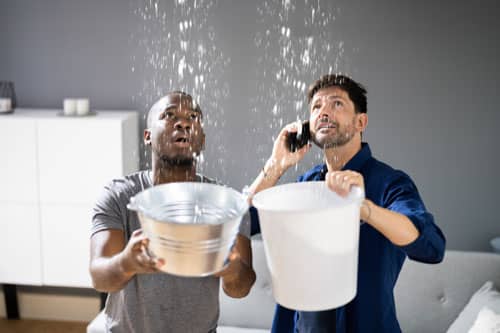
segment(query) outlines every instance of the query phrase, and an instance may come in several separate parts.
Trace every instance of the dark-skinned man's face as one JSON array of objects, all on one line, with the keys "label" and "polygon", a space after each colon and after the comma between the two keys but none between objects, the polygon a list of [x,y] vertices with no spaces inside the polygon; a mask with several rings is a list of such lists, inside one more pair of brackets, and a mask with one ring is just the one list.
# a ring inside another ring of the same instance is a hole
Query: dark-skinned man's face
[{"label": "dark-skinned man's face", "polygon": [[193,163],[194,158],[200,154],[204,147],[205,136],[201,122],[201,114],[197,109],[190,97],[182,94],[173,93],[168,95],[163,99],[159,101],[156,109],[152,111],[149,132],[150,130],[150,140],[153,152],[161,159],[171,164],[184,165]]}]

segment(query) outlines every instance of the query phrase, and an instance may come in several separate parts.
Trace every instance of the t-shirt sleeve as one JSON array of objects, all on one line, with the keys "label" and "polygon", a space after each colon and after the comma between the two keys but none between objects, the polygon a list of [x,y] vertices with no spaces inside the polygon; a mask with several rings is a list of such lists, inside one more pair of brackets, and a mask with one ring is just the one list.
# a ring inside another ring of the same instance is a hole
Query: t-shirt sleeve
[{"label": "t-shirt sleeve", "polygon": [[113,181],[104,187],[93,208],[92,213],[92,219],[91,236],[100,231],[110,229],[115,229],[124,230],[123,217],[123,208],[118,198]]},{"label": "t-shirt sleeve", "polygon": [[410,177],[400,171],[400,175],[393,180],[388,187],[385,194],[385,207],[391,210],[402,214],[408,217],[419,231],[419,237],[411,243],[405,246],[400,247],[411,259],[422,262],[429,263],[436,263],[441,262],[444,256],[445,246],[446,240],[440,228],[435,224],[433,215],[428,212],[420,196],[416,187]]},{"label": "t-shirt sleeve", "polygon": [[249,239],[250,239],[251,227],[251,218],[250,213],[251,212],[247,211],[242,218],[239,229],[239,233]]}]

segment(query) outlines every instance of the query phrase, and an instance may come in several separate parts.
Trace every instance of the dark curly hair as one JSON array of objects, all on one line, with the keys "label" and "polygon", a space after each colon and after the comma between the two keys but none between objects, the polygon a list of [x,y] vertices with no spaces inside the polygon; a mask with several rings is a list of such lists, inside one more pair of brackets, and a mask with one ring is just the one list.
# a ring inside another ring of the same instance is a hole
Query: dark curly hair
[{"label": "dark curly hair", "polygon": [[311,84],[308,90],[307,95],[308,103],[310,103],[316,93],[321,89],[334,86],[339,88],[345,91],[353,102],[355,109],[356,113],[367,113],[367,98],[366,96],[367,92],[365,88],[359,83],[346,76],[339,74],[327,74],[322,76],[317,80]]}]

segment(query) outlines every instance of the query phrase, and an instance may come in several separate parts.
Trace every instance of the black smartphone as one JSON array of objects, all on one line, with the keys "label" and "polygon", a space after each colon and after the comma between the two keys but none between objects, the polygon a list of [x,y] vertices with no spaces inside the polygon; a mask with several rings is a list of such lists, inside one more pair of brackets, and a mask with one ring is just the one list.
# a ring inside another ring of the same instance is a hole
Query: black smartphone
[{"label": "black smartphone", "polygon": [[289,134],[287,138],[287,143],[288,149],[292,152],[294,152],[298,150],[307,144],[310,140],[311,135],[310,134],[310,130],[309,121],[303,121],[302,124],[301,128],[299,128],[298,132],[293,133],[289,133]]}]

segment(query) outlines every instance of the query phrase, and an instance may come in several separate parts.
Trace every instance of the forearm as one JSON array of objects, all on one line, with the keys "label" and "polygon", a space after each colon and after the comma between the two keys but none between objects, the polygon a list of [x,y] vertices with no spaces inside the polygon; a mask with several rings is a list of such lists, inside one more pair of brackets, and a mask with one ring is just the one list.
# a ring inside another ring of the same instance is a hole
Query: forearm
[{"label": "forearm", "polygon": [[130,279],[133,277],[134,273],[128,272],[124,269],[122,257],[122,253],[121,252],[111,257],[104,257],[96,258],[91,262],[90,270],[93,286],[97,291],[104,292],[114,292],[123,289]]},{"label": "forearm", "polygon": [[225,293],[229,296],[235,298],[241,298],[247,296],[256,280],[256,275],[254,271],[250,266],[243,262],[241,262],[239,274],[228,276],[222,277],[222,286]]},{"label": "forearm", "polygon": [[404,246],[409,244],[416,240],[419,235],[419,231],[410,219],[404,215],[379,206],[366,199],[363,204],[361,210],[361,219],[372,226],[381,233],[394,244],[398,246]]},{"label": "forearm", "polygon": [[250,197],[261,191],[274,186],[278,182],[282,175],[286,172],[287,168],[281,166],[277,163],[271,158],[265,163],[263,168],[257,177],[251,185],[249,189],[250,193]]}]

